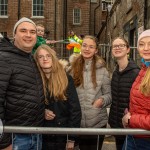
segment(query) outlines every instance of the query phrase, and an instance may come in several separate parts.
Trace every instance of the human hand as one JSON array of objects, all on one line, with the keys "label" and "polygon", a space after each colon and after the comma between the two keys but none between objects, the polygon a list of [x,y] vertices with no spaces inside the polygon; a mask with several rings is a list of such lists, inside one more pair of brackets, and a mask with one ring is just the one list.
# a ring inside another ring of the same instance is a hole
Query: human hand
[{"label": "human hand", "polygon": [[129,124],[129,119],[131,118],[131,114],[132,113],[128,112],[123,116],[122,121],[122,123],[124,128],[127,128]]},{"label": "human hand", "polygon": [[48,120],[53,120],[55,117],[56,116],[53,112],[53,111],[46,109],[45,110],[45,119]]},{"label": "human hand", "polygon": [[9,146],[1,150],[12,150],[12,145],[9,145]]},{"label": "human hand", "polygon": [[68,141],[66,144],[66,150],[73,150],[74,148],[74,141]]},{"label": "human hand", "polygon": [[103,103],[103,99],[101,98],[98,99],[93,102],[93,107],[100,108],[102,107]]},{"label": "human hand", "polygon": [[54,40],[46,40],[46,44],[53,44],[57,42]]}]

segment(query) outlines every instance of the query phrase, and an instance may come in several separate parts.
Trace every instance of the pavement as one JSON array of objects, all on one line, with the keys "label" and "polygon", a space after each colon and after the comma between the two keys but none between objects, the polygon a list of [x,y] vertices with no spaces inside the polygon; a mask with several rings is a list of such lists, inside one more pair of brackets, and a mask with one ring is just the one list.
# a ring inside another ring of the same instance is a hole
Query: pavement
[{"label": "pavement", "polygon": [[[116,150],[115,140],[114,136],[109,135],[105,135],[105,139],[103,143],[102,149],[100,150]],[[110,108],[107,108],[107,112],[109,116],[109,112]],[[109,124],[107,124],[107,128],[110,128]]]},{"label": "pavement", "polygon": [[115,140],[113,136],[106,135],[105,138],[105,139],[103,143],[102,149],[100,150],[116,150]]}]

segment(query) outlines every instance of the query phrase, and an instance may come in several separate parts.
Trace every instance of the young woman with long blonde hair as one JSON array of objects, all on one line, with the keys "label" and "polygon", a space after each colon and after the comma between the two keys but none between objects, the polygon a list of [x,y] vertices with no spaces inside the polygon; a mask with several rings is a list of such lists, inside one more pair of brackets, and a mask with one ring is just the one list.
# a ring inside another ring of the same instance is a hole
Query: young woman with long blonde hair
[{"label": "young woman with long blonde hair", "polygon": [[[45,122],[44,126],[47,127],[62,127],[75,128],[80,127],[81,113],[80,105],[75,86],[74,85],[72,77],[69,75],[67,75],[62,65],[57,58],[55,53],[49,46],[45,45],[40,45],[37,49],[34,55],[35,61],[36,59],[37,64],[42,76],[45,94]],[[50,134],[52,135],[43,135],[43,150],[67,150],[72,149],[75,147],[76,141],[76,136],[58,135]]]}]

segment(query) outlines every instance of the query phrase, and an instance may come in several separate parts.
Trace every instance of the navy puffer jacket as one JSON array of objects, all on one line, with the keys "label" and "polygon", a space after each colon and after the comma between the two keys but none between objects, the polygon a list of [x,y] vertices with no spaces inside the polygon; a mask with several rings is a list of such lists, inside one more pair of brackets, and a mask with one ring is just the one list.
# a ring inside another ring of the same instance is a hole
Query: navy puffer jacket
[{"label": "navy puffer jacket", "polygon": [[[38,127],[43,126],[44,114],[44,95],[42,82],[40,74],[38,70],[35,62],[31,54],[23,52],[23,51],[17,48],[11,43],[5,39],[3,39],[0,43],[0,117],[3,121],[5,125],[18,126],[34,126]],[[4,134],[4,135],[0,142],[0,149],[7,147],[11,142],[11,137],[6,134]]]}]

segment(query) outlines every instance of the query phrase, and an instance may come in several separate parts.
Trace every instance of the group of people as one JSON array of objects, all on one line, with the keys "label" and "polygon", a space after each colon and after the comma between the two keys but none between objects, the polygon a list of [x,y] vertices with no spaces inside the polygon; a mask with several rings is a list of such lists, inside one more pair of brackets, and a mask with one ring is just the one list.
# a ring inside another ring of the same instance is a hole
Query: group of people
[{"label": "group of people", "polygon": [[[37,42],[37,26],[33,21],[27,18],[22,18],[15,24],[13,31],[14,39],[13,43],[4,38],[0,41],[0,85],[0,116],[4,125],[9,126],[47,127],[72,128],[106,128],[108,121],[112,128],[135,128],[150,129],[150,117],[149,113],[150,87],[149,67],[150,63],[150,30],[146,30],[140,35],[137,43],[139,52],[142,58],[142,66],[141,70],[132,60],[128,59],[128,54],[130,50],[129,44],[124,38],[118,37],[112,41],[112,54],[116,59],[117,65],[111,78],[106,66],[105,61],[97,54],[98,50],[98,40],[93,36],[88,35],[84,37],[81,46],[81,54],[74,59],[68,72],[64,68],[57,57],[55,51],[45,43],[40,44],[33,53],[33,49]],[[4,133],[0,141],[0,149],[5,150],[80,150],[101,150],[105,135],[74,135],[42,134]],[[150,146],[150,136],[119,136],[115,135],[117,150],[148,150]],[[109,119],[107,113],[107,108],[111,103]]]}]

